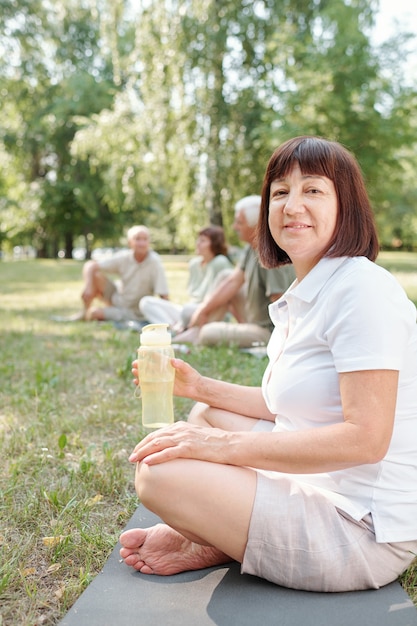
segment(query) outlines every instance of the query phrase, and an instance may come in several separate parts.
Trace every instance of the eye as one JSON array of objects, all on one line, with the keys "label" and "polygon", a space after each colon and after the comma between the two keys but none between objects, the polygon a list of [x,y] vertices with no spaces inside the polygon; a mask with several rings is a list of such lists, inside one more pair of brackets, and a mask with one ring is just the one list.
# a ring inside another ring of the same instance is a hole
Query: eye
[{"label": "eye", "polygon": [[281,187],[279,188],[278,188],[271,190],[271,199],[278,198],[287,194],[288,193],[287,189]]}]

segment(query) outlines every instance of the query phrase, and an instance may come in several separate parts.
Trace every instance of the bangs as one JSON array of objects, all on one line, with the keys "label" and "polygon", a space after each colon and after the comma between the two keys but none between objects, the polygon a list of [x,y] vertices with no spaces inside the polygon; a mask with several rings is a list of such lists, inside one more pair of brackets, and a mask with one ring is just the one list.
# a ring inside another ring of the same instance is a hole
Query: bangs
[{"label": "bangs", "polygon": [[270,163],[269,178],[270,182],[284,177],[293,169],[295,165],[298,165],[303,175],[315,175],[324,176],[334,181],[335,179],[335,156],[331,143],[317,138],[305,137],[300,137],[286,143],[284,148],[276,151],[275,156]]}]

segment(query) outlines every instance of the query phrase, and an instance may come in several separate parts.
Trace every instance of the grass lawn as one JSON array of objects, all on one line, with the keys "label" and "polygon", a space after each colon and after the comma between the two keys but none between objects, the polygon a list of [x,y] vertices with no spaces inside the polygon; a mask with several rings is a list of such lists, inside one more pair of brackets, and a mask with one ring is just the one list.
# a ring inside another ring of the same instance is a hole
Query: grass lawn
[{"label": "grass lawn", "polygon": [[[128,454],[144,433],[140,424],[140,401],[135,398],[129,369],[139,344],[137,333],[119,330],[109,323],[61,324],[51,321],[50,315],[74,313],[79,309],[82,264],[72,260],[0,261],[0,344],[1,348],[0,425],[0,451],[2,459],[0,490],[0,626],[28,626],[56,624],[101,568],[137,503],[133,485],[133,469],[127,460]],[[266,362],[231,348],[193,348],[190,353],[182,356],[203,373],[248,385],[259,384]],[[413,300],[417,303],[417,255],[400,255],[382,254],[380,263],[393,269]],[[186,299],[187,260],[180,257],[164,257],[171,291],[180,302]],[[417,568],[411,568],[402,581],[417,605]],[[176,419],[186,419],[191,401],[175,398]]]}]

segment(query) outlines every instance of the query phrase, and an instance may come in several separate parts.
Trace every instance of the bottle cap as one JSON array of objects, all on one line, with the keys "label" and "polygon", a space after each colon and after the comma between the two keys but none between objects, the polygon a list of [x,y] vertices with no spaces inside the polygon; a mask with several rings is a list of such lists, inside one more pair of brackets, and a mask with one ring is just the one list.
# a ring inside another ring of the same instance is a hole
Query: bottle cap
[{"label": "bottle cap", "polygon": [[150,346],[156,346],[167,345],[171,344],[171,335],[168,331],[168,324],[150,324],[143,327],[141,332],[140,341],[141,345]]}]

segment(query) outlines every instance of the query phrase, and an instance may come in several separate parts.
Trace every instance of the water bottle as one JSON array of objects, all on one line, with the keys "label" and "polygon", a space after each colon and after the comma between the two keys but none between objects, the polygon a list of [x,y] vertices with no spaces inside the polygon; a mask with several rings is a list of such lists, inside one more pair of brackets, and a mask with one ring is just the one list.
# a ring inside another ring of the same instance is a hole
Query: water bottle
[{"label": "water bottle", "polygon": [[168,330],[168,324],[150,324],[142,328],[140,339],[140,346],[138,350],[138,367],[142,404],[142,425],[147,428],[159,428],[174,423],[173,398],[173,390],[175,371],[170,362],[175,355],[171,343],[171,336]]}]

